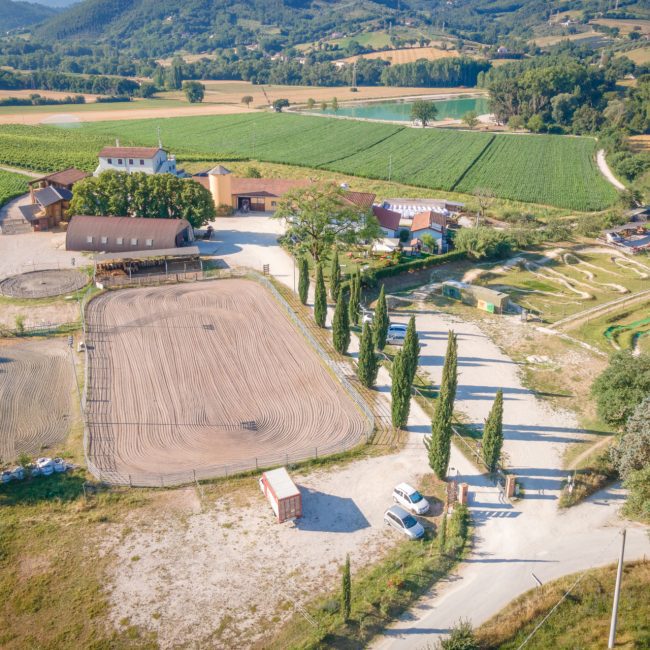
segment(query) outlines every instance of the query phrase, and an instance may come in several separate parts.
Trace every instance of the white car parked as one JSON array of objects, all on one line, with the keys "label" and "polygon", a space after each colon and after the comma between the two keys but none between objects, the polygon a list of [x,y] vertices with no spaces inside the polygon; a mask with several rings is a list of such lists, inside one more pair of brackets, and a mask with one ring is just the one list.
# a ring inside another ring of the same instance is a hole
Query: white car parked
[{"label": "white car parked", "polygon": [[401,483],[393,489],[393,501],[416,515],[422,515],[428,512],[430,508],[429,502],[413,487],[406,483]]},{"label": "white car parked", "polygon": [[388,328],[386,340],[388,344],[395,345],[402,345],[405,339],[407,328],[407,326],[402,324],[390,324]]},{"label": "white car parked", "polygon": [[385,513],[384,518],[385,525],[389,525],[413,540],[421,538],[426,533],[423,527],[415,518],[415,517],[399,506],[391,506]]}]

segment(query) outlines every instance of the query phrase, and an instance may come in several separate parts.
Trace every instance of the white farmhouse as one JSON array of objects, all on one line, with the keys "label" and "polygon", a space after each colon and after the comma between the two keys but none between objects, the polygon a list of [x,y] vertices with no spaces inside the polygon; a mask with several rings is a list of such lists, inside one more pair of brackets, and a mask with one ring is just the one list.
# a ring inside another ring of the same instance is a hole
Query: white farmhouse
[{"label": "white farmhouse", "polygon": [[122,147],[118,146],[112,147],[106,147],[99,152],[99,163],[93,175],[98,176],[102,171],[110,170],[130,173],[141,172],[149,174],[160,174],[167,173],[177,176],[183,176],[185,172],[177,169],[175,157],[160,147]]}]

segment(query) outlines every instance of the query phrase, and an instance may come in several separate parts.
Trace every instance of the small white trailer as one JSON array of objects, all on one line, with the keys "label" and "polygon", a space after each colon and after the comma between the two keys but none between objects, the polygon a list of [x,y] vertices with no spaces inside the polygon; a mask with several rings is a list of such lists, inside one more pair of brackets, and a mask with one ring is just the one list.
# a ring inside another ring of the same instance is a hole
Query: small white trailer
[{"label": "small white trailer", "polygon": [[287,472],[286,468],[279,468],[268,472],[264,472],[259,480],[260,489],[266,497],[270,504],[277,518],[279,523],[298,518],[302,516],[302,506],[301,493]]}]

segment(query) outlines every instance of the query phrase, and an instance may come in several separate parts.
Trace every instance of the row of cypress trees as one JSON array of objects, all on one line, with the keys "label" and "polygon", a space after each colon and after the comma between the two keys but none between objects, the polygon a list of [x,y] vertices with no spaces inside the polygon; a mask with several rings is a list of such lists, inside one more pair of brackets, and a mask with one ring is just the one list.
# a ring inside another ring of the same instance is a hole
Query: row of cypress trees
[{"label": "row of cypress trees", "polygon": [[[453,410],[457,387],[457,336],[450,330],[439,394],[433,418],[431,435],[423,439],[428,452],[429,464],[439,478],[445,479],[448,469],[451,447]],[[361,289],[361,278],[358,270],[350,279],[347,292],[343,287],[338,256],[334,251],[330,269],[330,297],[337,302],[332,323],[333,331],[333,345],[339,354],[346,354],[350,343],[350,327],[359,324]],[[419,357],[419,342],[415,326],[415,318],[411,317],[403,346],[393,360],[391,394],[392,400],[391,409],[393,426],[400,428],[405,426],[409,417],[411,392]],[[365,322],[362,330],[357,370],[358,378],[363,385],[370,388],[375,384],[379,368],[379,360],[374,350],[383,350],[386,344],[389,321],[385,292],[382,285],[376,306],[372,326]],[[503,416],[503,393],[500,389],[484,426],[482,450],[483,460],[491,473],[498,468],[503,442],[502,420]],[[325,327],[327,312],[327,296],[322,267],[319,263],[316,270],[314,317],[319,327]],[[304,256],[299,259],[299,296],[302,303],[307,303],[310,280],[308,262]]]}]

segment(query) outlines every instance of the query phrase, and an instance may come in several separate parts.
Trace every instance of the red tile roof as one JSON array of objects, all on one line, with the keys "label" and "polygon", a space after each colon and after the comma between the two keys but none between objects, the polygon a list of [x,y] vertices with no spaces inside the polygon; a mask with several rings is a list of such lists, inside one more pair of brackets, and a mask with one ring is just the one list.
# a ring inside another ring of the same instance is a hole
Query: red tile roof
[{"label": "red tile roof", "polygon": [[447,224],[447,219],[445,215],[432,211],[424,211],[426,212],[421,212],[414,215],[411,228],[411,232],[415,232],[421,230],[438,225],[441,230],[445,228]]},{"label": "red tile roof", "polygon": [[157,147],[104,147],[99,153],[99,157],[106,158],[110,157],[119,158],[127,158],[152,159],[161,149]]},{"label": "red tile roof", "polygon": [[365,210],[369,210],[372,208],[376,195],[371,193],[348,191],[344,191],[343,197],[345,200],[354,205]]},{"label": "red tile roof", "polygon": [[380,225],[384,228],[395,231],[399,228],[399,226],[401,215],[394,211],[379,206],[373,205],[372,210]]},{"label": "red tile roof", "polygon": [[61,171],[35,179],[29,182],[30,185],[44,181],[52,183],[56,183],[62,185],[71,185],[91,175],[72,167]]}]

